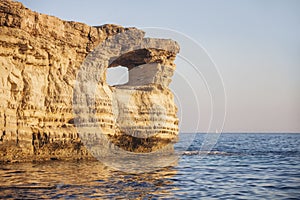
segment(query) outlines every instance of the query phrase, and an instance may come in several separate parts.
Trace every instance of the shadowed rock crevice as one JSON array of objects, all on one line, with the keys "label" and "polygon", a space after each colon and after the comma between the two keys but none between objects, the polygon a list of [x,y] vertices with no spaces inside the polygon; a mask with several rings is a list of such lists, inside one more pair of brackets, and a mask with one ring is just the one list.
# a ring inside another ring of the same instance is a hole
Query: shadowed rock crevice
[{"label": "shadowed rock crevice", "polygon": [[173,61],[175,60],[176,55],[177,54],[173,52],[169,52],[165,50],[159,49],[153,49],[149,48],[151,49],[140,49],[132,51],[122,55],[113,61],[108,67],[113,67],[121,65],[126,67],[130,70],[135,67],[145,64],[150,63],[154,63],[169,64],[173,65]]}]

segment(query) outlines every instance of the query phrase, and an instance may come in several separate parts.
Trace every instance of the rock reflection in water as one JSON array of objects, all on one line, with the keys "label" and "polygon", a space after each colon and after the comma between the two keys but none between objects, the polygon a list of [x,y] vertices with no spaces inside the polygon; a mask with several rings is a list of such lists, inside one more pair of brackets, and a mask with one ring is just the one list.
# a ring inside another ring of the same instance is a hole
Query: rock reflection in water
[{"label": "rock reflection in water", "polygon": [[103,199],[116,198],[127,198],[131,199],[142,198],[149,198],[157,196],[172,197],[171,191],[177,188],[173,188],[171,179],[176,173],[173,167],[164,168],[157,171],[141,174],[129,174],[119,171],[115,171],[108,167],[97,161],[85,161],[71,162],[53,161],[55,162],[33,163],[22,163],[10,165],[2,165],[0,169],[0,199],[5,198],[23,198],[27,199],[30,198],[34,199],[39,198],[85,198],[94,197]]}]

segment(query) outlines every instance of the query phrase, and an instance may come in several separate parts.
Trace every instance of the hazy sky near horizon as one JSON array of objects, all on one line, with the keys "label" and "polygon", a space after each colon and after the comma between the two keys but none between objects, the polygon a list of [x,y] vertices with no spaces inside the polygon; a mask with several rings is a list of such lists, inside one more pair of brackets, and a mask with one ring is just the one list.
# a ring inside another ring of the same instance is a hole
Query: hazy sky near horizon
[{"label": "hazy sky near horizon", "polygon": [[[109,1],[93,0],[67,0],[63,1],[59,0],[44,1],[36,0],[19,0],[27,7],[38,12],[55,16],[65,20],[82,22],[91,25],[100,25],[110,23],[117,24],[128,27],[158,27],[172,29],[183,33],[192,38],[204,47],[218,68],[223,79],[227,98],[227,113],[223,132],[300,132],[300,1],[296,0],[204,0],[192,1],[156,0],[150,1],[130,0],[113,0]],[[193,107],[186,107],[185,122],[181,126],[181,131],[187,132],[192,131]],[[189,97],[182,97],[181,102],[189,104]],[[200,126],[197,131],[206,131],[205,125]],[[200,105],[205,108],[205,100]],[[203,121],[207,121],[204,113]]]}]

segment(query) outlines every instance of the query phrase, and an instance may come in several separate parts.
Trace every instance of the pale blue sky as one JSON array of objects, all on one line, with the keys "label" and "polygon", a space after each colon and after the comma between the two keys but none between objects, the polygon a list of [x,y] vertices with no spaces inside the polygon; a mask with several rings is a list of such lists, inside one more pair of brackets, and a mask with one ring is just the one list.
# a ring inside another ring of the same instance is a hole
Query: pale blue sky
[{"label": "pale blue sky", "polygon": [[[203,46],[217,65],[224,81],[227,97],[227,115],[224,128],[224,132],[300,132],[300,1],[296,0],[198,0],[191,1],[159,0],[146,1],[136,0],[113,0],[109,1],[91,0],[62,0],[20,0],[29,8],[39,12],[56,16],[65,20],[77,21],[92,25],[98,25],[112,23],[124,26],[145,27],[157,27],[173,29],[181,32],[191,37]],[[181,131],[191,131],[193,116],[189,118],[181,126]],[[189,115],[194,116],[191,108],[183,108],[189,110],[185,117]],[[198,130],[205,131],[205,125]],[[183,103],[189,101],[182,99]],[[207,121],[204,116],[202,121]],[[205,103],[201,106],[205,107]]]}]

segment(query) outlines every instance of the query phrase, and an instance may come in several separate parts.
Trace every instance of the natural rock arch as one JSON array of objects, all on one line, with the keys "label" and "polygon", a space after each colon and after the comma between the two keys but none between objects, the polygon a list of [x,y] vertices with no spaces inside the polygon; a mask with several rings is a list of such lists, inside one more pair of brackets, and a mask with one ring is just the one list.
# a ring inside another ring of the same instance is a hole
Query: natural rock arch
[{"label": "natural rock arch", "polygon": [[[143,148],[147,153],[162,147],[157,140],[165,140],[169,141],[177,139],[178,129],[178,119],[176,116],[177,108],[174,103],[173,95],[168,86],[171,81],[175,66],[173,62],[179,49],[176,42],[169,40],[148,38],[144,38],[144,32],[136,29],[131,29],[107,39],[104,43],[99,45],[87,58],[81,67],[77,81],[79,86],[74,88],[74,109],[76,113],[80,113],[78,122],[80,128],[95,127],[94,123],[89,123],[90,121],[94,122],[99,120],[91,119],[87,119],[86,116],[91,116],[90,108],[95,103],[95,110],[92,114],[94,118],[99,118],[107,123],[101,123],[95,126],[101,127],[100,133],[116,139],[113,141],[121,146],[126,143],[129,150],[141,152]],[[120,65],[127,67],[129,71],[129,80],[126,84],[111,86],[107,85],[106,80],[106,72],[107,68],[115,67]],[[146,138],[152,138],[154,142],[146,148],[145,142],[139,142]],[[81,108],[83,102],[92,102],[85,106],[89,108],[85,111]],[[137,141],[140,146],[134,144],[128,145],[133,141]],[[98,85],[91,93],[91,88],[96,85]],[[90,136],[84,139],[90,141]]]}]

